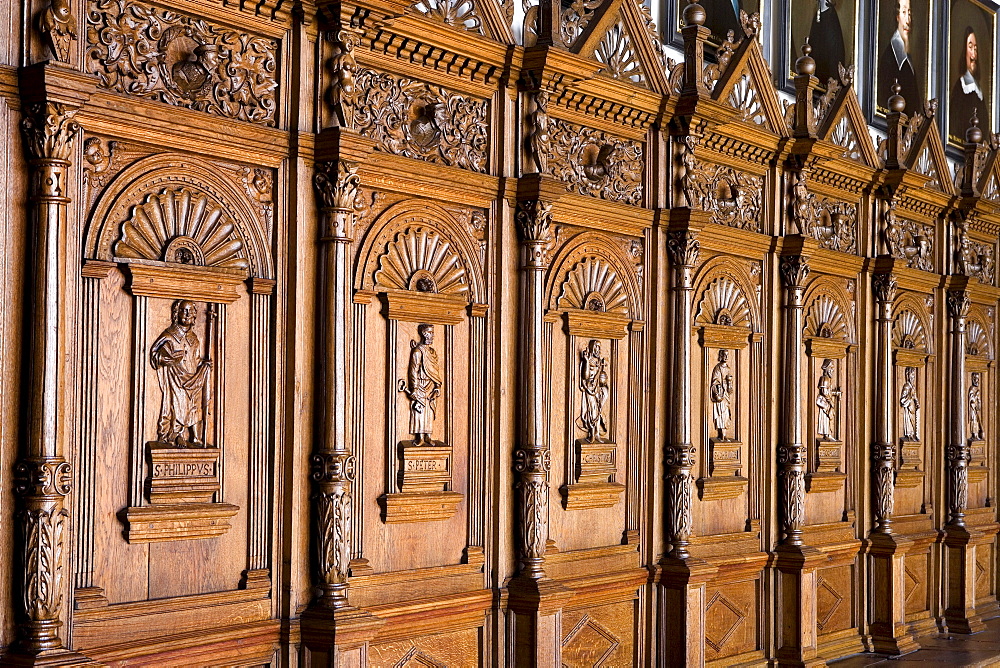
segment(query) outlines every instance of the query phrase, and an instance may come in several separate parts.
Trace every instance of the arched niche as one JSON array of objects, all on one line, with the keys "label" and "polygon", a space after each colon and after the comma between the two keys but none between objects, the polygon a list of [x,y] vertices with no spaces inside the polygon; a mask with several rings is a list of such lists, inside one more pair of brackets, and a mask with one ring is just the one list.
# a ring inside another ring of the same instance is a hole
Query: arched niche
[{"label": "arched niche", "polygon": [[928,441],[936,437],[933,427],[937,419],[935,402],[927,399],[932,396],[934,359],[931,311],[926,298],[907,292],[897,298],[894,308],[895,317],[892,326],[893,383],[890,400],[895,419],[895,437],[898,447],[898,462],[896,478],[896,505],[898,514],[910,514],[918,511],[925,500],[920,492],[910,490],[922,487],[929,462]]},{"label": "arched niche", "polygon": [[[643,424],[641,390],[643,377],[644,313],[636,264],[626,251],[627,240],[593,232],[580,232],[568,238],[554,256],[547,276],[545,298],[546,365],[551,379],[549,433],[553,480],[559,480],[563,512],[551,514],[550,534],[565,551],[618,543],[624,535],[638,525],[638,466]],[[580,523],[597,516],[604,518],[596,531],[582,531]]]},{"label": "arched niche", "polygon": [[995,456],[996,412],[995,408],[996,396],[994,329],[995,307],[976,304],[970,310],[966,328],[966,392],[967,430],[970,447],[970,459],[968,469],[970,488],[970,507],[983,507],[994,494],[985,489],[988,478],[992,461]]},{"label": "arched niche", "polygon": [[759,372],[763,358],[758,281],[753,272],[760,266],[719,255],[701,266],[693,281],[692,366],[692,442],[700,449],[696,465],[699,499],[712,504],[698,504],[695,515],[696,533],[706,535],[744,531],[758,520],[751,509],[759,491],[750,483],[758,465],[754,454],[763,445],[758,435],[763,397],[760,384],[763,380]]}]

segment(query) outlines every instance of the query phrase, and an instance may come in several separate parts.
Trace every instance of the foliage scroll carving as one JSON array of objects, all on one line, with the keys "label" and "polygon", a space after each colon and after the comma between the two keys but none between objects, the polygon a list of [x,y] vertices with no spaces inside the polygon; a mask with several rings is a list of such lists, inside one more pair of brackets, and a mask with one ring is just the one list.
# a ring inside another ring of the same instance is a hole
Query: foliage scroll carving
[{"label": "foliage scroll carving", "polygon": [[549,119],[551,130],[550,150],[553,158],[547,161],[548,173],[566,183],[568,191],[603,199],[637,205],[641,203],[642,193],[643,150],[642,143],[617,138],[600,131],[566,122],[559,119]]}]

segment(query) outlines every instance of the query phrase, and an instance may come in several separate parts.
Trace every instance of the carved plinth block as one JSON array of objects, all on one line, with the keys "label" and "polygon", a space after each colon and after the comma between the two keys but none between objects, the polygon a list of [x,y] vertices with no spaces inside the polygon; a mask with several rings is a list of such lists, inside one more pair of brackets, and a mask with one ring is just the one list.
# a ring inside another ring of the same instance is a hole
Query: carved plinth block
[{"label": "carved plinth block", "polygon": [[463,500],[463,494],[456,492],[438,491],[436,492],[399,493],[382,495],[378,501],[382,507],[382,519],[386,524],[437,521],[449,519],[455,514],[458,504]]},{"label": "carved plinth block", "polygon": [[611,507],[618,503],[625,488],[623,484],[604,482],[602,483],[581,483],[561,486],[560,490],[563,496],[563,507],[568,510],[575,510]]},{"label": "carved plinth block", "polygon": [[128,507],[125,512],[125,536],[129,543],[141,543],[214,538],[222,535],[230,529],[229,521],[239,510],[238,506],[222,503],[186,503],[178,504],[152,505],[141,507]]},{"label": "carved plinth block", "polygon": [[742,461],[742,443],[735,440],[725,440],[713,438],[710,441],[710,474],[713,478],[720,475],[735,474],[743,468]]},{"label": "carved plinth block", "polygon": [[700,498],[705,501],[731,499],[740,496],[748,486],[748,479],[741,476],[715,476],[708,478],[698,478],[697,483]]},{"label": "carved plinth block", "polygon": [[215,493],[221,490],[216,468],[221,451],[217,448],[177,448],[165,443],[152,442],[148,443],[150,462],[149,500],[153,504],[209,503]]},{"label": "carved plinth block", "polygon": [[837,472],[828,472],[824,473],[810,473],[805,475],[806,493],[819,493],[837,491],[841,489],[845,482],[847,476],[843,473]]},{"label": "carved plinth block", "polygon": [[821,439],[817,441],[815,473],[831,473],[840,471],[842,463],[843,443],[839,441]]},{"label": "carved plinth block", "polygon": [[431,446],[414,445],[410,442],[403,442],[399,447],[401,466],[399,474],[400,492],[407,493],[442,492],[451,483],[451,460],[452,452],[450,447],[437,441]]},{"label": "carved plinth block", "polygon": [[986,464],[986,445],[984,441],[980,440],[970,440],[970,459],[968,467],[968,483],[973,484],[981,482],[987,478],[989,472],[989,468]]},{"label": "carved plinth block", "polygon": [[919,486],[923,482],[924,475],[922,458],[923,446],[922,442],[902,439],[900,443],[900,459],[897,471],[895,484],[897,488],[911,488]]},{"label": "carved plinth block", "polygon": [[576,444],[577,452],[577,483],[608,483],[616,473],[616,443],[593,443],[578,440]]}]

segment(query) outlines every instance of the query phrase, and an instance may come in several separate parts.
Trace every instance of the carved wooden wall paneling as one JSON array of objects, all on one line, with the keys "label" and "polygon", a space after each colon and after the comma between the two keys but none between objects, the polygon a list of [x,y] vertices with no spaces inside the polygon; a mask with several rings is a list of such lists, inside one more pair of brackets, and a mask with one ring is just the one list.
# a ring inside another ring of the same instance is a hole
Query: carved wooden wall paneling
[{"label": "carved wooden wall paneling", "polygon": [[639,2],[515,3],[510,0],[364,0],[359,3],[48,0],[26,4],[22,70],[0,50],[1,203],[0,260],[0,488],[0,652],[24,664],[460,666],[812,665],[864,650],[904,654],[929,632],[969,633],[1000,613],[997,596],[997,236],[1000,231],[1000,144],[972,128],[957,172],[949,166],[932,101],[908,119],[890,99],[885,140],[873,141],[848,68],[821,86],[807,47],[795,67],[793,101],[776,89],[754,14],[706,60],[707,28],[696,4],[685,8],[682,63],[670,59],[649,10]]}]

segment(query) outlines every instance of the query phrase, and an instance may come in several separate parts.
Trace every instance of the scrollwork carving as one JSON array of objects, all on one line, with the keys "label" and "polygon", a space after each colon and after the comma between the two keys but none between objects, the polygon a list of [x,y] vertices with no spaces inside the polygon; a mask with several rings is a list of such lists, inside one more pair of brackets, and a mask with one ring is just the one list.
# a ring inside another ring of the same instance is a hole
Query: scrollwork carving
[{"label": "scrollwork carving", "polygon": [[73,16],[70,0],[52,0],[51,4],[44,10],[40,18],[40,30],[55,59],[61,62],[69,62],[71,42],[77,38],[77,19]]},{"label": "scrollwork carving", "polygon": [[895,210],[895,202],[891,202],[884,216],[885,225],[883,231],[883,238],[890,254],[894,257],[906,260],[909,267],[933,272],[933,259],[934,229],[932,225],[924,225],[908,219],[900,220]]},{"label": "scrollwork carving", "polygon": [[359,95],[354,115],[354,129],[376,141],[378,150],[401,156],[482,172],[487,170],[489,139],[489,105],[487,101],[469,98],[437,86],[360,67],[355,81]]},{"label": "scrollwork carving", "polygon": [[278,45],[275,41],[212,25],[202,19],[126,0],[89,0],[87,19],[87,70],[97,75],[101,86],[120,93],[257,124],[276,126],[276,78]]},{"label": "scrollwork carving", "polygon": [[994,249],[991,244],[979,243],[972,240],[968,230],[968,220],[956,220],[956,266],[959,273],[965,276],[977,278],[980,282],[991,285],[994,280]]},{"label": "scrollwork carving", "polygon": [[567,191],[635,205],[641,204],[642,192],[643,151],[642,143],[618,138],[601,131],[569,123],[560,119],[548,119],[551,126],[551,160],[547,161],[548,173],[566,183]]},{"label": "scrollwork carving", "polygon": [[695,164],[685,175],[685,193],[692,207],[713,213],[713,222],[733,227],[759,232],[761,228],[761,196],[763,185],[763,177],[745,172],[739,172],[728,166],[703,163],[697,160]]}]

